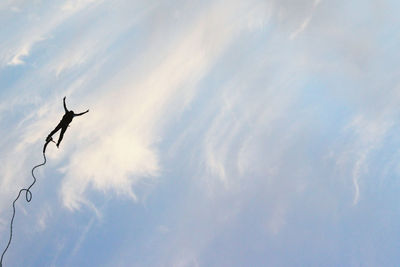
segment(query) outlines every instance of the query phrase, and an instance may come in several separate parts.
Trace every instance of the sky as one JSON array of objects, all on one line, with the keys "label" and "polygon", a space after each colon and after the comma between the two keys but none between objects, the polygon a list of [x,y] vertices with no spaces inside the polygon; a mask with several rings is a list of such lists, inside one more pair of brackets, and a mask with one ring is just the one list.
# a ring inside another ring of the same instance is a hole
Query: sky
[{"label": "sky", "polygon": [[146,0],[2,0],[0,6],[0,249],[7,245],[13,200],[21,188],[30,186],[32,167],[42,162],[42,149],[46,137],[64,115],[62,100],[65,95],[67,107],[77,112],[91,111],[73,120],[59,148],[51,142],[46,150],[47,164],[36,170],[37,182],[32,189],[33,199],[29,204],[22,197],[18,202],[12,243],[4,258],[4,266],[177,266],[399,266],[400,224],[400,78],[399,67],[400,2],[393,0],[201,0],[187,1]]}]

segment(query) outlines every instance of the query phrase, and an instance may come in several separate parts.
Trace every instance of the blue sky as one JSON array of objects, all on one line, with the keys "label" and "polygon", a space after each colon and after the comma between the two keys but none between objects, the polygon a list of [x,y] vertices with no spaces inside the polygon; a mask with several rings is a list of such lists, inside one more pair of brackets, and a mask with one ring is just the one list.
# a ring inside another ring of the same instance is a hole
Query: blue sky
[{"label": "blue sky", "polygon": [[400,220],[399,196],[400,186],[400,138],[399,35],[400,31],[399,4],[395,1],[254,0],[174,1],[81,0],[53,1],[6,0],[0,3],[0,126],[0,246],[5,247],[8,238],[11,204],[19,189],[31,183],[31,167],[41,162],[41,151],[45,138],[63,116],[62,97],[67,96],[67,106],[78,113],[90,108],[90,113],[73,120],[58,150],[52,143],[47,150],[48,164],[37,171],[38,181],[33,188],[33,201],[27,205],[22,198],[18,203],[13,242],[4,259],[4,266],[327,266],[399,266]]}]

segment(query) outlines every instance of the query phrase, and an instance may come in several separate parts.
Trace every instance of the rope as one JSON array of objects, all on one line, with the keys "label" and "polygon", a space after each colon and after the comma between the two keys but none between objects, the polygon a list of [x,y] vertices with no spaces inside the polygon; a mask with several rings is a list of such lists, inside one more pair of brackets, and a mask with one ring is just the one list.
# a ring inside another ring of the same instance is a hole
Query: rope
[{"label": "rope", "polygon": [[43,154],[44,162],[40,164],[33,167],[31,171],[32,177],[33,177],[33,181],[31,185],[26,189],[26,188],[21,189],[18,194],[12,205],[13,209],[13,213],[10,226],[10,234],[8,243],[1,256],[0,263],[0,267],[2,267],[3,258],[11,243],[13,235],[13,225],[16,212],[15,204],[21,195],[22,192],[25,192],[25,198],[28,203],[31,202],[32,198],[32,193],[30,190],[37,180],[34,174],[34,170],[39,167],[45,165],[47,161],[45,153],[46,148],[48,144],[48,143],[53,140],[48,140],[45,144],[43,148]]}]

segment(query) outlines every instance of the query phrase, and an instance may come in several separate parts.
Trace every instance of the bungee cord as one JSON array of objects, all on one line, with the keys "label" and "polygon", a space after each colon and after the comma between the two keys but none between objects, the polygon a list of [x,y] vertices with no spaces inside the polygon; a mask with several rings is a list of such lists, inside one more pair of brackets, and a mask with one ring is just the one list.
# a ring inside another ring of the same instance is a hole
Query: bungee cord
[{"label": "bungee cord", "polygon": [[11,243],[13,235],[13,225],[15,217],[16,211],[15,204],[18,200],[23,192],[25,192],[25,198],[28,203],[31,202],[33,196],[31,191],[30,190],[36,182],[37,180],[34,174],[34,170],[39,167],[45,165],[47,161],[45,153],[47,146],[50,142],[54,142],[51,138],[50,139],[46,141],[45,145],[43,147],[43,154],[44,162],[33,167],[31,171],[32,177],[33,177],[33,181],[29,187],[27,188],[23,188],[19,191],[18,195],[13,202],[12,206],[13,208],[13,214],[11,219],[10,228],[10,234],[8,242],[6,247],[3,252],[1,256],[0,263],[0,267],[3,267],[3,260],[4,256],[8,249]]}]

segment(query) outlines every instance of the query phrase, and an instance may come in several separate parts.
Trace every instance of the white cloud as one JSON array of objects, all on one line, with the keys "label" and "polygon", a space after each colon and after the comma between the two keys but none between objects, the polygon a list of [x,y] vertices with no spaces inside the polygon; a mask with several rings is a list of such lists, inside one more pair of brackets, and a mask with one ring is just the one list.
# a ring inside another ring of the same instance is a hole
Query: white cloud
[{"label": "white cloud", "polygon": [[196,258],[190,251],[185,251],[185,250],[181,252],[182,254],[172,262],[172,266],[175,267],[196,267],[200,266]]},{"label": "white cloud", "polygon": [[11,65],[19,65],[24,64],[24,61],[21,59],[29,54],[29,47],[25,46],[26,47],[22,47],[19,52],[17,52],[8,64]]},{"label": "white cloud", "polygon": [[287,223],[285,218],[286,208],[280,203],[274,208],[273,212],[267,222],[266,221],[266,226],[269,233],[273,235],[277,235],[285,225]]},{"label": "white cloud", "polygon": [[81,234],[80,235],[78,239],[75,243],[71,253],[71,256],[74,256],[79,250],[82,245],[83,242],[85,241],[86,237],[90,231],[93,226],[93,225],[95,222],[96,217],[92,217],[88,223],[83,229]]},{"label": "white cloud", "polygon": [[[170,120],[178,115],[184,109],[194,96],[197,83],[214,63],[223,49],[227,46],[236,33],[234,24],[226,28],[227,21],[231,21],[237,10],[231,7],[232,11],[228,12],[222,17],[219,11],[226,8],[219,3],[191,23],[180,37],[173,41],[173,49],[167,53],[161,62],[155,62],[145,67],[150,69],[145,77],[132,76],[129,68],[103,86],[114,90],[97,96],[93,102],[89,100],[88,105],[92,111],[86,116],[85,129],[79,133],[81,139],[85,139],[86,148],[79,148],[74,152],[66,172],[66,178],[63,183],[62,194],[66,206],[70,208],[78,208],[80,203],[84,202],[84,194],[86,190],[92,188],[102,191],[112,190],[119,194],[127,195],[136,200],[136,196],[131,187],[143,178],[156,176],[160,171],[159,158],[156,147],[163,128]],[[157,51],[151,50],[147,54],[157,53]],[[207,16],[209,20],[204,20],[203,16]]]},{"label": "white cloud", "polygon": [[41,210],[40,212],[37,216],[37,227],[36,225],[37,231],[41,232],[45,230],[49,219],[50,216],[51,218],[52,212],[51,208],[48,204],[41,206]]},{"label": "white cloud", "polygon": [[320,4],[321,0],[314,0],[314,2],[312,8],[310,12],[311,14],[305,18],[298,28],[290,34],[289,39],[291,40],[295,39],[298,35],[305,31],[308,26],[310,23],[313,17],[315,10],[319,4]]},{"label": "white cloud", "polygon": [[62,5],[61,9],[65,11],[71,11],[76,12],[86,7],[92,3],[97,2],[102,2],[98,0],[68,0]]},{"label": "white cloud", "polygon": [[355,205],[359,202],[360,196],[360,186],[359,181],[363,174],[367,174],[367,166],[366,162],[369,155],[380,146],[387,133],[393,125],[392,120],[384,120],[379,116],[376,118],[366,118],[363,116],[356,116],[352,121],[345,129],[352,132],[354,135],[354,139],[338,158],[337,161],[342,167],[345,163],[354,162],[352,167],[351,174],[352,180],[354,187],[354,193],[353,204]]},{"label": "white cloud", "polygon": [[[29,56],[35,46],[40,42],[50,37],[52,32],[78,12],[83,10],[93,2],[99,3],[102,1],[86,0],[72,0],[66,2],[64,6],[60,9],[57,3],[38,2],[24,3],[29,7],[26,12],[18,12],[14,14],[19,16],[22,18],[14,25],[9,25],[16,27],[15,31],[9,33],[4,39],[3,47],[0,51],[0,66],[8,65],[12,66],[19,65],[26,63],[22,58]],[[43,5],[45,8],[38,8]]]},{"label": "white cloud", "polygon": [[312,16],[308,16],[310,17],[307,17],[299,27],[299,28],[294,31],[290,36],[291,41],[292,40],[294,39],[301,33],[306,29],[310,22],[312,18]]},{"label": "white cloud", "polygon": [[[340,212],[348,212],[346,204],[352,201],[355,205],[366,200],[375,158],[390,131],[396,123],[397,89],[381,77],[388,76],[379,72],[380,58],[385,52],[378,43],[371,42],[370,28],[364,25],[365,35],[354,34],[358,29],[337,12],[340,8],[330,8],[331,3],[320,5],[318,0],[289,1],[226,1],[176,4],[159,2],[141,6],[137,2],[119,1],[66,1],[29,16],[32,20],[27,27],[17,27],[0,51],[1,65],[36,62],[22,74],[18,68],[11,70],[22,75],[14,80],[10,79],[10,95],[0,102],[2,129],[8,129],[0,142],[4,165],[0,166],[1,219],[6,216],[11,198],[19,187],[31,179],[27,170],[39,159],[43,139],[59,120],[62,113],[61,99],[66,94],[68,107],[76,111],[91,110],[88,114],[74,120],[58,151],[52,143],[48,150],[49,165],[39,171],[43,184],[55,171],[62,175],[51,178],[51,189],[58,191],[65,206],[74,211],[86,205],[101,217],[97,206],[104,194],[107,200],[113,195],[125,197],[129,200],[141,200],[141,185],[150,180],[164,179],[160,190],[167,195],[156,195],[146,205],[155,218],[144,218],[139,228],[142,234],[109,252],[113,258],[125,263],[132,257],[132,247],[137,246],[152,263],[186,266],[197,265],[223,256],[210,253],[214,246],[228,243],[232,251],[228,258],[233,261],[240,257],[234,254],[243,247],[243,237],[248,237],[248,248],[258,252],[263,247],[273,246],[274,239],[285,245],[303,241],[304,221],[317,232],[331,221],[341,223]],[[71,258],[78,257],[92,240],[86,239],[95,219],[94,217],[68,250],[68,241],[62,242],[53,263],[62,265],[64,254],[73,251]],[[36,223],[39,230],[52,226],[50,213],[41,212]],[[69,213],[72,221],[84,216],[84,212]],[[124,219],[137,221],[132,214],[124,214]],[[42,42],[38,42],[37,36],[48,37]],[[150,234],[143,230],[142,225],[148,225]],[[21,14],[32,9],[21,7]],[[35,58],[38,50],[46,52]],[[305,32],[310,33],[290,42]],[[397,166],[392,157],[390,166]]]},{"label": "white cloud", "polygon": [[161,233],[162,234],[166,234],[172,231],[166,226],[164,225],[160,225],[157,227],[157,231]]}]

